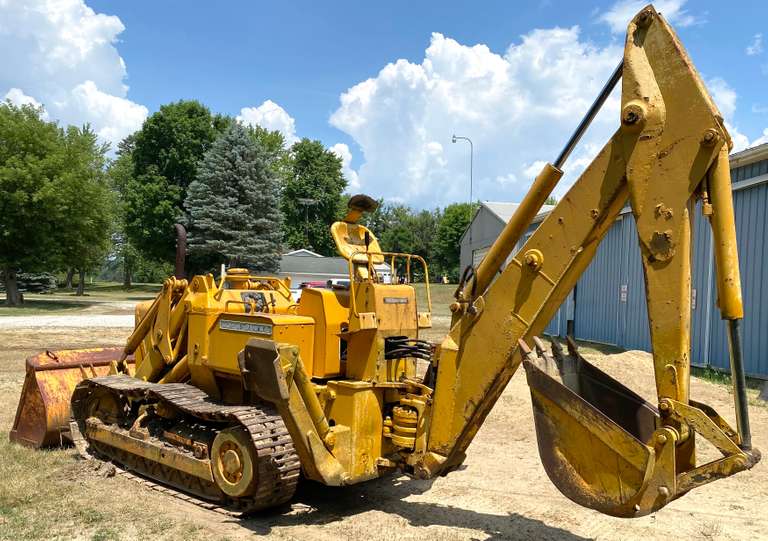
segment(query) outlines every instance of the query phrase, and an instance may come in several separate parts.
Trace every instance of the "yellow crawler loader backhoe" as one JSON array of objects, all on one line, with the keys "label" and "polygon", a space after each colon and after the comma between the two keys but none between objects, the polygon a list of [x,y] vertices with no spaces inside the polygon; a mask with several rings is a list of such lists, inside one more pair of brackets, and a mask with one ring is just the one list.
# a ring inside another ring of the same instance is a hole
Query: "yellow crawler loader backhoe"
[{"label": "yellow crawler loader backhoe", "polygon": [[[250,275],[245,269],[229,269],[218,284],[211,275],[167,280],[156,300],[137,306],[136,326],[123,350],[47,353],[30,362],[12,438],[36,446],[57,444],[66,433],[83,450],[203,500],[245,512],[289,502],[300,476],[331,486],[354,484],[398,471],[424,479],[447,473],[461,465],[468,446],[520,364],[524,364],[531,393],[540,455],[548,475],[562,493],[579,504],[616,516],[633,517],[653,512],[697,486],[751,468],[761,456],[751,445],[739,331],[743,315],[728,157],[731,141],[721,116],[669,24],[649,5],[629,23],[623,60],[555,163],[546,165],[502,233],[478,267],[468,269],[455,295],[450,332],[439,345],[420,340],[420,331],[432,325],[427,264],[417,255],[383,253],[374,234],[359,221],[376,203],[366,195],[351,198],[349,214],[330,229],[339,252],[349,263],[350,286],[305,290],[296,303],[285,279]],[[537,338],[590,262],[602,238],[627,203],[635,218],[644,269],[657,396],[644,399],[582,358],[571,341],[566,355],[555,343],[550,354]],[[696,199],[710,220],[713,235],[719,306],[729,330],[736,419],[735,429],[710,407],[690,398],[691,217]],[[620,127],[517,254],[512,251],[559,180],[565,160],[619,79],[622,83]],[[696,438],[708,441],[721,453],[719,459],[703,463],[696,455]],[[377,271],[385,261],[402,276],[386,283]],[[417,290],[410,279],[418,274],[426,284]]]}]

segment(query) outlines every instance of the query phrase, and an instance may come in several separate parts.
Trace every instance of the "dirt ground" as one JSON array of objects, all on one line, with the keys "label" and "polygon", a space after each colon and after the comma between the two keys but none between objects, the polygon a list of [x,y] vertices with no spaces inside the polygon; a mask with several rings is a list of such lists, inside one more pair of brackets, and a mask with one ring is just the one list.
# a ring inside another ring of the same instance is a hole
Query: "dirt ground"
[{"label": "dirt ground", "polygon": [[[523,371],[516,374],[470,448],[464,468],[432,482],[399,477],[383,479],[352,487],[332,489],[305,482],[292,506],[241,520],[229,518],[154,492],[119,476],[109,478],[103,469],[77,459],[73,450],[35,452],[6,442],[23,379],[23,358],[39,349],[120,344],[129,329],[3,329],[0,319],[0,539],[48,539],[52,538],[105,539],[155,538],[162,539],[245,539],[259,534],[271,539],[311,540],[352,539],[372,540],[415,539],[462,540],[506,539],[609,540],[701,539],[710,540],[768,539],[768,516],[761,514],[768,500],[768,467],[764,461],[752,470],[698,489],[652,515],[638,519],[615,519],[580,507],[563,497],[551,484],[539,462],[528,389]],[[608,355],[592,350],[584,356],[647,397],[654,390],[649,353],[630,352]],[[693,378],[692,395],[713,406],[732,422],[732,406],[728,387]],[[768,409],[752,397],[751,417],[755,445],[768,451]]]}]

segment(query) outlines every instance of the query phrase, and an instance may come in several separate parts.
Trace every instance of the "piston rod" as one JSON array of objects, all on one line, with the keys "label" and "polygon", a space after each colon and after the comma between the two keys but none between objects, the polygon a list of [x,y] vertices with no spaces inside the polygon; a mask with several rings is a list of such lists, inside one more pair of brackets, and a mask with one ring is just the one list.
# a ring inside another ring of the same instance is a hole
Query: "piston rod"
[{"label": "piston rod", "polygon": [[751,450],[752,446],[751,441],[751,435],[748,411],[748,406],[746,390],[746,380],[744,370],[742,352],[742,345],[740,329],[740,319],[728,320],[728,340],[730,353],[731,375],[733,385],[736,415],[737,428],[740,441],[740,447],[745,450]]},{"label": "piston rod", "polygon": [[610,94],[618,82],[621,77],[623,68],[623,59],[618,65],[589,109],[579,124],[569,140],[553,164],[555,168],[562,170],[562,167],[575,147]]},{"label": "piston rod", "polygon": [[478,266],[474,275],[457,290],[457,298],[461,301],[472,301],[474,296],[482,294],[514,248],[525,230],[539,211],[563,174],[562,166],[565,162],[622,76],[623,59],[618,65],[585,115],[553,164],[545,164],[541,172],[534,181],[530,189],[501,233]]}]

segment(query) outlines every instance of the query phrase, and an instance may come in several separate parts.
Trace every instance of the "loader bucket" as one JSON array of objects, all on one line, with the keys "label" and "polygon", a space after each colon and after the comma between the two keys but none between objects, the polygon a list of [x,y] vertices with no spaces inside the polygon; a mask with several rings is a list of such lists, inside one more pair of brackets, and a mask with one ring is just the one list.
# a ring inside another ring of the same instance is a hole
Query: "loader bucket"
[{"label": "loader bucket", "polygon": [[666,505],[668,497],[649,502],[646,494],[653,474],[655,458],[655,449],[645,443],[652,439],[659,417],[656,408],[636,394],[583,359],[571,343],[568,356],[563,356],[559,346],[553,345],[553,356],[542,355],[541,342],[537,341],[539,356],[529,351],[522,341],[527,379],[530,388],[540,457],[550,479],[565,496],[579,504],[613,516],[626,517],[640,516]]},{"label": "loader bucket", "polygon": [[76,385],[84,379],[109,374],[111,363],[119,359],[123,351],[122,347],[53,351],[47,351],[26,359],[26,374],[14,423],[9,436],[11,441],[34,448],[58,446],[64,444],[68,439],[70,412],[70,400]]}]

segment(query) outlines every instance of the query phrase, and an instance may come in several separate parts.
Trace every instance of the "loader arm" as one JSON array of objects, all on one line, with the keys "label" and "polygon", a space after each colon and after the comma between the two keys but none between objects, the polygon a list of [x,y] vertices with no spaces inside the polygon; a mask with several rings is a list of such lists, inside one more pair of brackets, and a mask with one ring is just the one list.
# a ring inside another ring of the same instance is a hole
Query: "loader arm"
[{"label": "loader arm", "polygon": [[[417,468],[426,476],[449,471],[462,462],[466,449],[525,356],[542,458],[549,475],[561,491],[576,502],[616,516],[639,516],[655,510],[697,485],[752,467],[760,455],[750,448],[746,404],[737,402],[738,435],[712,409],[689,400],[691,210],[696,197],[701,197],[711,220],[717,256],[719,307],[734,330],[742,314],[728,158],[731,142],[721,116],[673,30],[650,5],[629,22],[622,69],[621,126],[497,278],[490,283],[560,177],[560,160],[544,168],[510,223],[457,297],[451,331],[439,347],[433,407],[426,450]],[[555,360],[545,354],[539,359],[523,349],[544,329],[591,261],[599,244],[627,202],[635,218],[645,275],[657,397],[649,403],[587,364],[572,350],[568,360],[557,351]],[[724,457],[705,466],[696,464],[694,431],[715,445]]]}]

